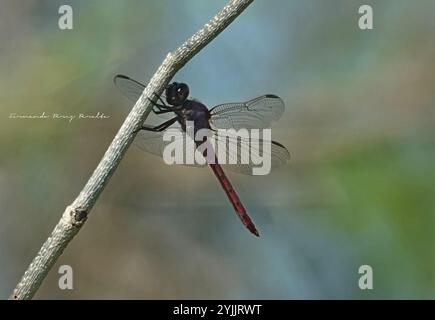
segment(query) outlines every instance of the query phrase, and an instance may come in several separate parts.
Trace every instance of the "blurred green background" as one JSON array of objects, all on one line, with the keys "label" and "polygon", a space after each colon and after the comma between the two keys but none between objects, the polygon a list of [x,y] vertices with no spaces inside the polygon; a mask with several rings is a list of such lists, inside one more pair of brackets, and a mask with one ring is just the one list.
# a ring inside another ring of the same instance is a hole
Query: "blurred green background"
[{"label": "blurred green background", "polygon": [[[289,165],[263,177],[228,174],[263,236],[257,239],[244,229],[213,175],[206,169],[167,166],[158,158],[131,147],[94,208],[84,228],[64,252],[35,298],[137,298],[237,298],[330,298],[433,298],[435,293],[435,207],[434,203],[435,157],[435,0],[384,0],[380,1],[318,0],[256,1],[225,31],[174,77],[190,84],[191,94],[210,106],[224,102],[245,100],[268,92],[280,95],[286,103],[286,112],[273,129],[273,137],[285,145],[293,156]],[[0,8],[0,298],[7,298],[67,205],[73,201],[91,174],[132,106],[113,85],[112,77],[120,72],[146,83],[166,55],[206,22],[226,1],[120,1],[116,0],[70,1],[74,11],[74,30],[58,30],[58,8],[69,1],[1,1]],[[103,112],[111,118],[104,120],[9,119],[10,113],[35,114],[70,114]],[[363,4],[374,6],[374,31],[358,29],[358,7]],[[66,263],[74,269],[74,290],[59,290],[57,268]],[[365,263],[374,268],[374,289],[362,291],[358,286],[358,268]]]}]

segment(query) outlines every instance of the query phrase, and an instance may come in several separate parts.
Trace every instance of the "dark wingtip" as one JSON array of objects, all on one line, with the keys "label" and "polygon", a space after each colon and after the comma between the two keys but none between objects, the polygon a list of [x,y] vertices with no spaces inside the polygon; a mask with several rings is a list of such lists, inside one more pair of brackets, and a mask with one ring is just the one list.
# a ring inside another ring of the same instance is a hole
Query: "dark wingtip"
[{"label": "dark wingtip", "polygon": [[115,78],[120,77],[118,78],[130,79],[131,79],[131,78],[125,75],[121,74],[117,74],[115,77]]},{"label": "dark wingtip", "polygon": [[292,159],[291,158],[290,152],[288,150],[285,146],[278,142],[274,141],[272,141],[272,144],[274,144],[280,147],[285,150],[288,156],[288,160]]},{"label": "dark wingtip", "polygon": [[271,143],[276,145],[287,150],[285,146],[280,143],[276,141],[271,141]]},{"label": "dark wingtip", "polygon": [[272,94],[266,94],[265,97],[270,98],[274,98],[281,99],[279,96]]},{"label": "dark wingtip", "polygon": [[116,79],[120,78],[130,80],[132,79],[127,76],[120,74],[116,74],[118,75],[115,75],[113,79],[114,83],[116,83]]}]

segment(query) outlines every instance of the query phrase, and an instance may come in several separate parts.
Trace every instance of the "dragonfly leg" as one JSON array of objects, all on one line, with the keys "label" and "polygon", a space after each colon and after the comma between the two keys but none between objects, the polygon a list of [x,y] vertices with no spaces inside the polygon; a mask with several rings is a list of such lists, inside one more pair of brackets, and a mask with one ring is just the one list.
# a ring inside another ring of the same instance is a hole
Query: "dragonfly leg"
[{"label": "dragonfly leg", "polygon": [[143,125],[140,130],[143,130],[156,132],[160,132],[166,129],[173,124],[178,120],[178,117],[175,117],[159,125],[154,127]]},{"label": "dragonfly leg", "polygon": [[153,106],[157,107],[158,110],[168,110],[172,109],[172,107],[161,104],[158,103],[149,98],[148,99],[153,105]]},{"label": "dragonfly leg", "polygon": [[164,101],[161,97],[161,96],[157,94],[154,92],[153,91],[153,95],[157,97],[157,98],[162,104],[163,105],[167,107],[168,107]]},{"label": "dragonfly leg", "polygon": [[173,112],[172,110],[163,110],[159,109],[157,110],[153,110],[154,114],[162,114],[166,113]]}]

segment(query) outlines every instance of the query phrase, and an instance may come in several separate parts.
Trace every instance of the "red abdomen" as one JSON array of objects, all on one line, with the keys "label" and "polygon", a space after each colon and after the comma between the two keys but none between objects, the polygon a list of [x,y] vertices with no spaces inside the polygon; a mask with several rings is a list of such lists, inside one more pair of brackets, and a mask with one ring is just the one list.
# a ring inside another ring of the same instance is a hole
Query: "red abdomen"
[{"label": "red abdomen", "polygon": [[254,224],[247,213],[236,192],[233,188],[229,180],[225,174],[222,168],[219,164],[209,164],[210,167],[219,181],[225,191],[237,214],[242,222],[248,229],[252,233],[257,236],[260,236]]}]

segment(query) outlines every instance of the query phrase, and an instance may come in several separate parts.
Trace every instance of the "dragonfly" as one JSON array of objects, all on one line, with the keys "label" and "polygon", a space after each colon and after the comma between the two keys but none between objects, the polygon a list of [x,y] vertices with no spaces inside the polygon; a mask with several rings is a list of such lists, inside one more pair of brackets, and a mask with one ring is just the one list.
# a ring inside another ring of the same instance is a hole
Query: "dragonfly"
[{"label": "dragonfly", "polygon": [[[195,131],[202,129],[208,129],[214,132],[219,129],[259,129],[270,128],[272,123],[281,117],[285,108],[283,100],[278,96],[271,94],[263,95],[245,102],[226,103],[217,105],[210,109],[198,100],[189,97],[190,90],[186,83],[173,82],[166,87],[164,94],[160,96],[156,94],[150,100],[153,105],[152,112],[164,122],[153,126],[144,124],[138,132],[134,142],[139,148],[146,152],[162,157],[164,148],[170,143],[163,139],[164,132],[173,128],[185,133],[187,120],[193,122]],[[236,213],[245,227],[253,234],[258,237],[259,233],[227,176],[223,169],[247,175],[252,175],[252,168],[259,163],[251,159],[246,163],[241,163],[241,151],[251,151],[265,153],[260,142],[253,143],[253,139],[244,139],[238,136],[233,139],[226,140],[225,146],[228,157],[232,159],[234,164],[221,164],[217,161],[205,164],[210,167],[226,194]],[[142,94],[145,88],[143,84],[124,75],[115,75],[114,82],[124,95],[132,101],[136,102]],[[290,155],[287,149],[279,142],[271,141],[270,154],[272,169],[285,164],[289,161]],[[219,140],[220,136],[216,134],[212,138]]]}]

